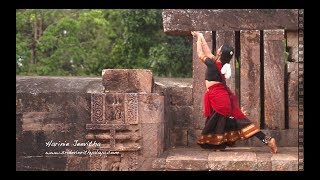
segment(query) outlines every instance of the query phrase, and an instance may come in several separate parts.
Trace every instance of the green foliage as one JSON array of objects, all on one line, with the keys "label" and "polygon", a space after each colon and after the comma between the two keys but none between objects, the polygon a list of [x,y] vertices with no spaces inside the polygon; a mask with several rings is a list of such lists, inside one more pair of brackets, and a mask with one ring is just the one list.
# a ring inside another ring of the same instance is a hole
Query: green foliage
[{"label": "green foliage", "polygon": [[84,76],[100,76],[102,69],[110,68],[143,69],[151,69],[155,75],[159,76],[180,77],[191,77],[192,73],[192,41],[182,37],[176,37],[168,36],[163,32],[161,10],[149,9],[94,10],[43,10],[39,9],[35,10],[16,10],[16,75],[41,75]]}]

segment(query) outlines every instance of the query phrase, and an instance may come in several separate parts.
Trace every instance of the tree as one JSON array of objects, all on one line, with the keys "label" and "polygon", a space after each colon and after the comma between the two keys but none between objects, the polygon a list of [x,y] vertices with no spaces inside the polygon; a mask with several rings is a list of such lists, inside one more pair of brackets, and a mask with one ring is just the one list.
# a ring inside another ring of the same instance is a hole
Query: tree
[{"label": "tree", "polygon": [[151,69],[155,75],[161,76],[184,77],[190,77],[192,72],[191,61],[192,63],[192,42],[182,37],[174,37],[168,36],[163,32],[161,10],[157,9],[148,9],[94,10],[38,10],[16,10],[16,68],[17,74],[30,75],[71,75],[96,76],[101,74],[101,70],[107,68],[138,68]]}]

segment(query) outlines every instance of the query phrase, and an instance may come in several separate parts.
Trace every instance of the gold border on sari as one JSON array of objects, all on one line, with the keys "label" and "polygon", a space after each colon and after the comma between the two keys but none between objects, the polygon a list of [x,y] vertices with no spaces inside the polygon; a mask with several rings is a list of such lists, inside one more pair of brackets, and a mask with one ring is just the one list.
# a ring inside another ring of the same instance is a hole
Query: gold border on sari
[{"label": "gold border on sari", "polygon": [[252,124],[249,125],[239,130],[226,132],[223,134],[212,134],[200,135],[200,136],[197,141],[198,144],[208,144],[219,145],[223,143],[230,142],[234,142],[238,140],[242,140],[247,139],[251,137],[255,134],[259,132],[260,130],[256,125]]}]

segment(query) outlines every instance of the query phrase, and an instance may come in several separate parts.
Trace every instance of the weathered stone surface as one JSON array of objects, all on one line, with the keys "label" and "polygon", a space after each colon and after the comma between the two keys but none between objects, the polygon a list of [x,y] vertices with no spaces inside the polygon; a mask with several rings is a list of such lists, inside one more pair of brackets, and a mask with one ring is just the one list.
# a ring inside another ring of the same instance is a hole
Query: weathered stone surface
[{"label": "weathered stone surface", "polygon": [[18,150],[20,151],[19,154],[23,156],[43,156],[46,150],[47,149],[45,145],[46,139],[45,133],[42,131],[23,131],[21,134],[21,136],[17,143],[20,145]]},{"label": "weathered stone surface", "polygon": [[272,154],[270,153],[256,153],[257,162],[257,166],[256,167],[258,171],[268,171],[272,169],[272,165],[271,160]]},{"label": "weathered stone surface", "polygon": [[67,157],[66,170],[69,171],[87,171],[88,169],[88,165],[89,157],[70,156]]},{"label": "weathered stone surface", "polygon": [[[298,87],[299,83],[298,78],[298,66],[297,59],[296,60],[296,62],[289,62],[287,63],[288,71],[288,95],[289,121],[289,128],[298,128],[298,94],[299,92]],[[294,58],[298,58],[299,57],[296,57]],[[298,48],[294,47],[295,48],[297,49]]]},{"label": "weathered stone surface", "polygon": [[[101,171],[102,169],[102,160],[106,158],[107,157],[100,157],[92,156],[94,157],[90,157],[88,163],[88,170],[91,171]],[[119,164],[117,162],[119,161],[116,161],[115,164]]]},{"label": "weathered stone surface", "polygon": [[119,155],[114,155],[110,156],[92,156],[89,158],[88,165],[88,169],[91,171],[119,171],[121,160],[121,156]]},{"label": "weathered stone surface", "polygon": [[179,146],[187,146],[188,144],[188,129],[186,128],[175,128],[170,130],[170,139],[171,145],[172,147]]},{"label": "weathered stone surface", "polygon": [[[222,45],[226,44],[234,48],[235,48],[235,32],[233,31],[227,31],[219,30],[217,31],[216,32],[216,49],[219,49]],[[235,93],[235,56],[235,51],[233,56],[230,62],[231,71],[232,71],[230,79],[226,79],[226,83],[229,88]]]},{"label": "weathered stone surface", "polygon": [[127,152],[121,155],[121,162],[119,168],[120,171],[131,171],[135,170],[140,167],[142,163],[138,152]]},{"label": "weathered stone surface", "polygon": [[173,143],[170,143],[170,138],[175,139],[172,137],[170,137],[170,131],[174,128],[174,124],[179,124],[188,127],[192,130],[194,130],[192,114],[189,117],[190,112],[192,112],[192,108],[191,111],[189,107],[193,105],[192,86],[192,78],[155,78],[154,92],[164,95],[164,105],[165,137],[165,148],[167,148]]},{"label": "weathered stone surface", "polygon": [[[197,39],[194,39],[193,44],[193,117],[196,130],[197,129],[203,129],[205,123],[205,119],[203,111],[203,96],[206,90],[205,83],[205,73],[206,65],[201,61],[199,59],[196,52],[197,52],[196,47],[197,49],[196,40]],[[212,49],[212,31],[205,31],[207,32],[202,32],[207,42],[210,49]]]},{"label": "weathered stone surface", "polygon": [[135,93],[130,94],[118,93],[106,93],[105,96],[105,101],[103,104],[105,111],[105,115],[104,113],[105,120],[100,123],[115,124],[125,124],[126,119],[128,119],[128,121],[135,121],[132,123],[137,123],[137,118],[136,113],[137,115],[137,110],[135,111],[133,110],[137,109],[137,94]]},{"label": "weathered stone surface", "polygon": [[164,123],[164,96],[154,93],[150,94],[139,94],[138,99],[139,102],[138,107],[138,117],[142,124],[145,123]]},{"label": "weathered stone surface", "polygon": [[156,158],[152,163],[152,169],[155,170],[164,170],[166,167],[166,158]]},{"label": "weathered stone surface", "polygon": [[166,169],[169,170],[190,170],[194,171],[201,170],[208,170],[208,156],[209,152],[205,151],[199,151],[190,149],[182,148],[180,149],[173,149],[168,155],[166,161]]},{"label": "weathered stone surface", "polygon": [[50,154],[55,152],[70,151],[81,151],[86,150],[86,146],[74,146],[75,143],[85,143],[88,141],[84,138],[85,136],[85,130],[81,129],[82,133],[79,132],[77,133],[82,135],[81,137],[74,132],[78,129],[74,128],[76,130],[67,132],[51,131],[43,132],[44,140],[41,141],[39,139],[35,141],[40,141],[39,145],[40,150],[36,150],[36,152],[42,152],[39,155],[55,156],[55,154]]},{"label": "weathered stone surface", "polygon": [[22,154],[21,146],[23,142],[21,141],[22,127],[22,114],[16,114],[16,163],[18,159]]},{"label": "weathered stone surface", "polygon": [[288,107],[289,111],[289,129],[297,129],[298,127],[299,121],[298,123],[299,119],[298,114],[299,111],[298,106],[290,106]]},{"label": "weathered stone surface", "polygon": [[169,124],[168,122],[164,122],[164,140],[163,138],[164,144],[164,150],[168,149],[170,146],[170,131]]},{"label": "weathered stone surface", "polygon": [[[16,100],[20,103],[19,113],[23,113],[23,117],[27,117],[27,121],[31,121],[37,122],[36,124],[42,123],[45,124],[72,123],[85,123],[90,121],[90,94],[85,93],[69,92],[60,92],[56,93],[52,92],[46,93],[40,93],[36,94],[24,93],[16,93]],[[24,114],[29,112],[38,113],[39,117],[31,114]],[[36,119],[31,120],[33,116]]]},{"label": "weathered stone surface", "polygon": [[288,9],[290,10],[282,9],[225,9],[221,10],[203,9],[166,9],[162,12],[164,31],[165,32],[171,35],[189,35],[190,31],[204,31],[227,30],[231,30],[235,31],[240,30],[253,30],[276,29],[298,29],[298,9]]},{"label": "weathered stone surface", "polygon": [[101,92],[103,91],[103,87],[101,83],[102,77],[66,77],[68,76],[63,77],[41,76],[16,76],[16,94],[23,93],[29,93],[33,95],[37,95],[39,93],[47,93],[51,92],[55,93],[64,92],[72,92],[87,93]]},{"label": "weathered stone surface", "polygon": [[260,37],[260,31],[256,30],[251,30],[246,31],[242,30],[240,33],[241,50],[240,75],[240,105],[246,113],[248,118],[256,125],[260,128],[260,119],[261,119],[260,115],[261,111],[260,92]]},{"label": "weathered stone surface", "polygon": [[141,131],[143,135],[142,143],[143,145],[142,152],[144,157],[159,157],[164,150],[164,141],[163,143],[164,135],[164,123],[143,123],[145,124],[141,124]]},{"label": "weathered stone surface", "polygon": [[281,154],[277,153],[279,154],[275,154],[271,157],[272,165],[272,170],[275,171],[298,171],[298,158],[295,156],[287,154]]},{"label": "weathered stone surface", "polygon": [[19,158],[18,162],[16,165],[16,170],[19,171],[64,171],[66,168],[67,157],[45,157],[39,156],[35,157],[27,156],[28,157],[23,157]]},{"label": "weathered stone surface", "polygon": [[[161,87],[164,89],[172,87],[175,88],[175,87],[180,88],[188,88],[192,89],[193,78],[169,78],[155,77],[154,80],[155,81],[154,92],[158,93],[157,92],[157,89]],[[187,91],[189,91],[188,89]]]},{"label": "weathered stone surface", "polygon": [[22,131],[22,123],[23,125],[22,120],[23,114],[21,113],[17,113],[16,116],[16,137],[20,135]]},{"label": "weathered stone surface", "polygon": [[299,41],[298,35],[298,31],[286,31],[287,47],[287,48],[289,51],[289,55],[288,60],[291,62],[298,62],[298,39]]},{"label": "weathered stone surface", "polygon": [[289,62],[287,63],[288,71],[288,105],[291,106],[297,106],[298,104],[298,83],[299,85],[298,76],[298,63],[296,62]]},{"label": "weathered stone surface", "polygon": [[[141,147],[140,143],[136,143],[131,141],[127,142],[121,142],[113,141],[112,144],[110,140],[109,142],[111,143],[106,143],[101,145],[101,146],[97,148],[93,147],[94,148],[87,148],[91,150],[96,150],[108,152],[110,151],[114,152],[111,154],[117,154],[117,152],[134,152],[138,151],[142,149],[142,145]],[[114,138],[113,140],[115,140]]]},{"label": "weathered stone surface", "polygon": [[[131,125],[135,124],[135,125],[139,123],[139,111],[138,109],[139,105],[138,100],[139,102],[139,98],[138,94],[134,93],[128,93],[123,97],[125,97],[124,116],[126,125],[127,124],[131,124]],[[118,112],[119,114],[123,112]]]},{"label": "weathered stone surface", "polygon": [[22,121],[22,129],[25,131],[42,131],[40,130],[47,131],[55,131],[64,132],[70,130],[71,128],[74,124],[72,123],[46,123],[42,122],[47,120],[51,117],[52,117],[56,118],[53,116],[57,115],[56,113],[42,112],[27,112],[23,114]]},{"label": "weathered stone surface", "polygon": [[86,129],[89,130],[109,130],[113,129],[118,130],[124,130],[128,129],[128,126],[130,125],[126,125],[112,124],[86,124]]},{"label": "weathered stone surface", "polygon": [[[278,147],[279,153],[277,154],[273,154],[269,152],[269,148],[261,147],[229,147],[224,150],[225,151],[215,152],[207,149],[203,149],[198,146],[196,147],[182,147],[172,148],[165,152],[161,157],[154,160],[152,165],[158,170],[176,171],[195,170],[224,170],[222,171],[229,170],[236,171],[240,170],[244,171],[248,170],[253,171],[273,171],[272,165],[274,159],[275,160],[275,164],[279,164],[279,160],[282,160],[281,165],[283,169],[290,168],[292,169],[291,160],[289,159],[298,159],[298,147]],[[279,154],[281,157],[273,157]]]},{"label": "weathered stone surface", "polygon": [[167,90],[168,95],[169,97],[170,105],[181,106],[192,106],[193,102],[192,95],[192,88],[188,87],[169,87]]},{"label": "weathered stone surface", "polygon": [[91,94],[91,122],[94,123],[99,124],[106,123],[105,116],[105,101],[106,95],[103,93],[95,93]]},{"label": "weathered stone surface", "polygon": [[98,124],[138,124],[138,93],[95,93],[91,95],[91,122]]},{"label": "weathered stone surface", "polygon": [[208,158],[208,162],[210,170],[230,170],[232,171],[239,170],[243,171],[256,170],[257,164],[257,158],[255,153],[249,152],[211,152]]},{"label": "weathered stone surface", "polygon": [[98,156],[94,156],[90,157],[88,164],[88,166],[89,170],[94,171],[131,171],[137,169],[139,164],[141,164],[137,152],[124,152],[120,154],[122,155],[117,155],[101,156],[103,157]]},{"label": "weathered stone surface", "polygon": [[298,127],[299,123],[299,118],[298,114],[299,110],[297,106],[292,106],[290,107],[289,105],[289,129],[298,129],[299,125]]},{"label": "weathered stone surface", "polygon": [[265,127],[268,129],[285,129],[285,112],[284,89],[284,36],[284,30],[265,30],[264,33],[264,95],[265,99],[264,103],[265,115]]},{"label": "weathered stone surface", "polygon": [[152,73],[150,70],[138,69],[104,69],[102,72],[102,83],[104,87],[104,91],[107,92],[129,93],[136,93],[140,92],[151,93],[152,88],[153,84],[153,78]]},{"label": "weathered stone surface", "polygon": [[142,146],[140,142],[142,138],[141,133],[139,126],[140,125],[135,125],[113,124],[87,124],[86,126],[88,131],[89,131],[86,136],[87,141],[88,140],[93,140],[97,141],[101,143],[101,146],[97,147],[93,147],[91,148],[105,151],[103,150],[110,151],[108,150],[117,151],[136,151],[141,150]]},{"label": "weathered stone surface", "polygon": [[176,128],[180,128],[193,127],[193,114],[191,114],[191,113],[193,109],[191,106],[170,106],[170,116],[172,123],[173,126],[172,127]]},{"label": "weathered stone surface", "polygon": [[191,129],[188,129],[188,146],[190,147],[197,146],[199,145],[195,142],[197,142],[197,138],[201,135],[202,130],[197,129],[199,130],[197,130],[193,128],[189,128]]}]

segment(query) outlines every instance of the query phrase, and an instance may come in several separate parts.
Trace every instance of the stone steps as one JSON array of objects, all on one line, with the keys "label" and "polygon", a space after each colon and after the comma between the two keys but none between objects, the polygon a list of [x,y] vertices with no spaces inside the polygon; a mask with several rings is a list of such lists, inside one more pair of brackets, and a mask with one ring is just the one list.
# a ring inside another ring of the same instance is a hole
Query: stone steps
[{"label": "stone steps", "polygon": [[153,160],[152,165],[152,170],[165,171],[298,171],[298,147],[278,147],[278,154],[271,154],[268,147],[232,147],[228,148],[223,151],[215,151],[206,149],[202,149],[199,147],[181,147],[170,149],[164,152],[162,157]]}]

